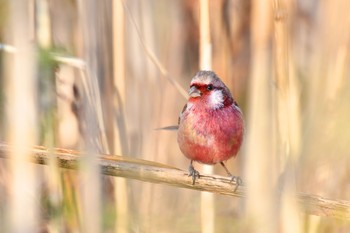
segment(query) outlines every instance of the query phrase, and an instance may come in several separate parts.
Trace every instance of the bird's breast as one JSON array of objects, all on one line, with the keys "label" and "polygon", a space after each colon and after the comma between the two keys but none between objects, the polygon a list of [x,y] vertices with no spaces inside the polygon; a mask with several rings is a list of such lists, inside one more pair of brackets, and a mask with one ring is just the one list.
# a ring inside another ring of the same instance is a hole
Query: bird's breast
[{"label": "bird's breast", "polygon": [[187,112],[184,113],[180,122],[178,134],[178,142],[181,150],[189,159],[209,164],[214,164],[218,162],[224,161],[236,155],[243,139],[243,119],[240,111],[238,111],[234,106],[231,106],[216,110],[207,110],[192,108]]}]

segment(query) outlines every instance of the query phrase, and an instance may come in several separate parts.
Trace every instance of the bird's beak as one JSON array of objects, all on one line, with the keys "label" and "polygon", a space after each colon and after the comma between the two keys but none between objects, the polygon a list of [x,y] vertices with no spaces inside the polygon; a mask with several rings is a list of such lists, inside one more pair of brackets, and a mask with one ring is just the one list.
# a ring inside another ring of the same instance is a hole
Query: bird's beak
[{"label": "bird's beak", "polygon": [[195,97],[193,98],[198,97],[199,97],[203,94],[199,91],[201,90],[198,90],[196,86],[192,86],[189,91],[190,98],[191,97]]}]

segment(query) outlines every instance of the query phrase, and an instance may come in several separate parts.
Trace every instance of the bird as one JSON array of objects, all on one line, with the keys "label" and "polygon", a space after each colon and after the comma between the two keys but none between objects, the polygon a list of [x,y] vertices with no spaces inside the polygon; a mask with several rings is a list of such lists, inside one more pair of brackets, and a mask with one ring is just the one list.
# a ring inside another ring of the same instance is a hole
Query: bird
[{"label": "bird", "polygon": [[193,166],[194,161],[205,164],[213,165],[220,163],[232,181],[236,181],[236,186],[235,191],[242,182],[240,176],[233,176],[227,168],[224,162],[229,159],[236,156],[242,144],[244,132],[244,121],[242,112],[237,103],[232,96],[230,91],[221,79],[217,76],[215,72],[207,70],[201,70],[195,74],[190,83],[189,98],[182,111],[178,119],[177,142],[181,151],[190,161],[189,170],[189,174],[192,178],[192,184],[195,185],[196,178],[200,178],[200,174]]}]

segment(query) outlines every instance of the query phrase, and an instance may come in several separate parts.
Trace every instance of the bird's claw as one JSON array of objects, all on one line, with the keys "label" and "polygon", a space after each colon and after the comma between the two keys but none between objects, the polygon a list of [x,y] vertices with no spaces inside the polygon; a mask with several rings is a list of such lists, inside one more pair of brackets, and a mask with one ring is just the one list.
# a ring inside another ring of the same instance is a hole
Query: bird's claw
[{"label": "bird's claw", "polygon": [[234,191],[234,193],[237,191],[238,187],[242,185],[243,183],[242,179],[238,176],[231,176],[231,182],[235,182],[236,184]]},{"label": "bird's claw", "polygon": [[187,176],[192,176],[192,182],[193,180],[192,185],[196,184],[195,183],[195,181],[197,177],[200,178],[200,173],[196,170],[194,168],[192,164],[190,164],[189,169],[189,175]]}]

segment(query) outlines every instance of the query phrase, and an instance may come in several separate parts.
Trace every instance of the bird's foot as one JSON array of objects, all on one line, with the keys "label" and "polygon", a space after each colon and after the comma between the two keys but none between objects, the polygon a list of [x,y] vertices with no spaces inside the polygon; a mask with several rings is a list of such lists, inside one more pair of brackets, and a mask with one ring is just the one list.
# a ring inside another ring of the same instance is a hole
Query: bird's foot
[{"label": "bird's foot", "polygon": [[223,167],[227,173],[230,178],[231,176],[231,181],[229,182],[235,182],[236,184],[236,188],[235,186],[234,192],[236,192],[236,191],[240,185],[244,184],[243,183],[242,179],[238,176],[233,176],[230,172],[226,167],[224,163],[225,162],[220,162],[220,163]]},{"label": "bird's foot", "polygon": [[231,182],[235,182],[236,184],[234,191],[235,192],[237,191],[238,187],[242,185],[243,183],[242,179],[238,176],[231,176]]},{"label": "bird's foot", "polygon": [[195,183],[196,178],[200,178],[200,173],[196,170],[194,168],[192,164],[192,162],[189,167],[189,175],[187,176],[192,176],[192,185],[196,184]]}]

